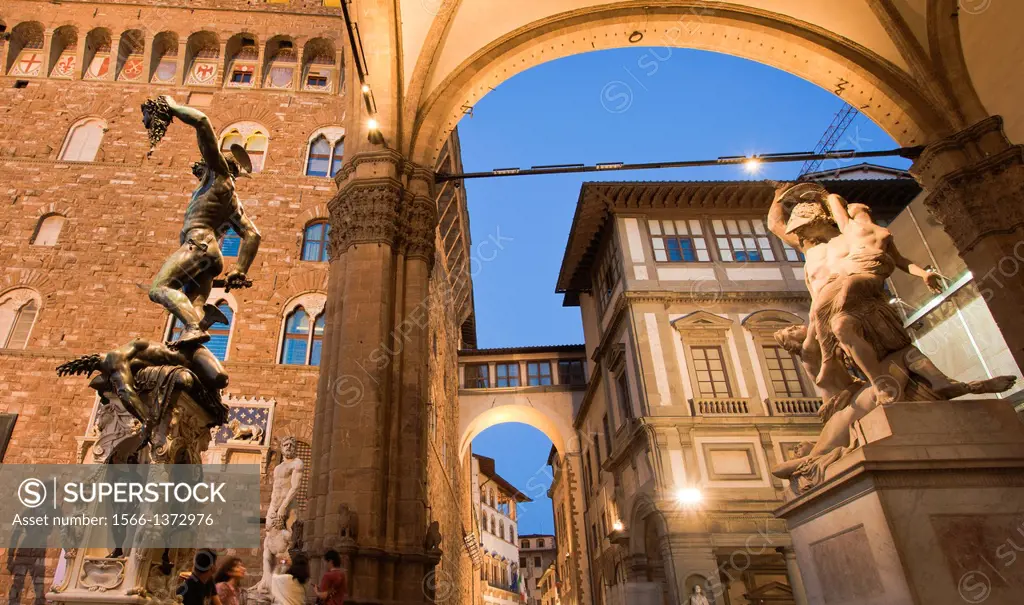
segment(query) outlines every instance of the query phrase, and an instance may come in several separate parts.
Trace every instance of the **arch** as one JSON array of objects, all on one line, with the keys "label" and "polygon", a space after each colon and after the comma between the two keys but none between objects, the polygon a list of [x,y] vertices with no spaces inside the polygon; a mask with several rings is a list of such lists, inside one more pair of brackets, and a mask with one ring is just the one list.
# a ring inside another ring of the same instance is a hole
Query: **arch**
[{"label": "arch", "polygon": [[177,57],[179,50],[179,39],[177,33],[170,31],[165,31],[157,34],[154,38],[151,51],[150,72],[147,76],[147,80],[154,84],[175,84],[178,66]]},{"label": "arch", "polygon": [[38,292],[31,288],[17,287],[8,290],[0,294],[0,348],[19,349],[25,349],[29,340],[40,310],[42,306],[42,300]]},{"label": "arch", "polygon": [[304,164],[305,168],[304,172],[307,176],[334,177],[341,168],[343,163],[345,129],[340,126],[330,126],[317,129],[310,136],[307,146]]},{"label": "arch", "polygon": [[82,78],[86,80],[107,80],[111,67],[110,62],[111,56],[111,32],[105,28],[96,28],[87,33],[83,65]]},{"label": "arch", "polygon": [[224,72],[226,76],[226,85],[235,88],[250,88],[255,86],[256,69],[259,59],[259,50],[256,35],[246,32],[233,35],[228,41],[225,48],[225,57]]},{"label": "arch", "polygon": [[279,35],[269,39],[266,45],[263,74],[263,87],[271,89],[294,89],[295,73],[298,61],[295,41],[291,36]]},{"label": "arch", "polygon": [[132,82],[139,82],[143,80],[145,45],[145,39],[143,31],[139,29],[132,29],[121,33],[118,51],[116,58],[115,73],[115,79],[119,81]]},{"label": "arch", "polygon": [[[541,401],[539,396],[532,398],[522,394],[503,394],[496,397],[491,393],[485,397],[460,395],[460,459],[468,452],[474,438],[488,428],[504,423],[515,422],[526,424],[541,431],[552,443],[556,450],[563,454],[579,450],[572,425],[571,408],[565,410],[555,409]],[[490,400],[502,400],[489,407]],[[482,399],[479,403],[469,400]]]},{"label": "arch", "polygon": [[43,76],[43,64],[44,58],[42,52],[45,44],[44,37],[44,29],[41,23],[34,21],[18,23],[10,32],[10,45],[8,49],[5,69],[5,73],[12,76],[33,77]]},{"label": "arch", "polygon": [[310,40],[303,46],[301,86],[303,90],[319,92],[329,92],[342,90],[340,84],[336,86],[336,81],[342,72],[336,64],[336,50],[333,41],[319,37]]},{"label": "arch", "polygon": [[268,129],[260,123],[251,121],[242,121],[230,125],[223,130],[221,136],[221,151],[228,152],[232,144],[238,144],[245,148],[248,153],[252,162],[253,172],[260,172],[264,168],[269,145]]},{"label": "arch", "polygon": [[47,69],[47,74],[52,78],[70,79],[74,77],[78,42],[78,29],[71,25],[65,25],[55,29],[51,39]]},{"label": "arch", "polygon": [[413,74],[409,90],[429,90],[403,108],[408,121],[414,125],[407,139],[414,162],[433,166],[448,135],[463,115],[463,106],[475,104],[484,94],[512,76],[541,63],[583,52],[630,46],[630,35],[638,33],[653,45],[687,48],[719,52],[753,60],[788,72],[837,93],[868,116],[902,145],[922,144],[952,133],[956,126],[928,100],[928,94],[903,70],[870,50],[824,28],[780,14],[749,7],[733,5],[711,8],[695,0],[653,7],[647,2],[624,2],[561,13],[528,24],[486,44],[447,74],[432,74],[433,65],[424,65]]},{"label": "arch", "polygon": [[215,86],[219,84],[220,45],[219,38],[216,33],[204,30],[191,34],[187,40],[185,61],[186,69],[185,84],[197,86]]},{"label": "arch", "polygon": [[67,220],[65,216],[55,213],[42,215],[38,221],[32,237],[30,241],[31,245],[40,246],[55,246]]},{"label": "arch", "polygon": [[64,161],[91,162],[96,159],[107,125],[105,121],[97,117],[88,117],[80,120],[71,126],[60,151],[58,159]]}]

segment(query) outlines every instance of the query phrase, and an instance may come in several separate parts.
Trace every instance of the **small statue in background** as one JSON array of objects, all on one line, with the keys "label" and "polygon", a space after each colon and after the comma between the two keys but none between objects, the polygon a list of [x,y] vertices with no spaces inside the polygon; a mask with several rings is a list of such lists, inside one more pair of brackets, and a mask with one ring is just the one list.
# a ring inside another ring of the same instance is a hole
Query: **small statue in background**
[{"label": "small statue in background", "polygon": [[266,534],[263,546],[263,575],[260,581],[251,591],[255,592],[269,592],[276,561],[280,558],[287,556],[294,546],[295,500],[301,485],[305,463],[298,456],[298,441],[293,437],[286,437],[281,443],[282,462],[272,471],[273,479],[271,497],[266,520]]},{"label": "small statue in background", "polygon": [[688,605],[710,605],[702,587],[700,584],[695,584],[693,588],[690,596],[688,600]]},{"label": "small statue in background", "polygon": [[438,551],[442,540],[442,536],[439,529],[439,522],[435,520],[431,522],[425,536],[424,547],[427,552]]}]

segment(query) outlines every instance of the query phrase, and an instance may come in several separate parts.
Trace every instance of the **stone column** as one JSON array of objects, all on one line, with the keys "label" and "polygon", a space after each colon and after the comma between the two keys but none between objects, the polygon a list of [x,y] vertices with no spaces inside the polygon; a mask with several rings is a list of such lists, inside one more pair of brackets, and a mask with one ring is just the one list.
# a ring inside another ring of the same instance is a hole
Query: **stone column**
[{"label": "stone column", "polygon": [[991,116],[951,136],[929,145],[910,169],[929,193],[924,203],[943,225],[971,272],[1018,366],[1024,367],[1024,331],[1020,324],[1024,289],[1024,158],[1024,146],[1011,144],[1004,132],[1001,116]]},{"label": "stone column", "polygon": [[428,385],[428,311],[429,277],[433,262],[436,219],[431,193],[433,174],[410,166],[395,151],[383,150],[355,155],[341,190],[329,203],[331,221],[330,274],[324,354],[315,413],[311,515],[311,554],[316,556],[329,548],[337,548],[343,531],[353,538],[351,581],[353,601],[424,602],[423,579],[436,563],[439,553],[426,550],[427,509],[426,494],[426,397]]},{"label": "stone column", "polygon": [[784,556],[790,588],[792,589],[793,597],[795,605],[809,605],[809,603],[800,570],[797,561],[795,550],[790,546],[786,547],[779,547],[776,551]]},{"label": "stone column", "polygon": [[188,69],[189,65],[187,65],[187,38],[184,40],[179,39],[178,46],[178,53],[176,59],[177,64],[176,79],[176,83],[178,86],[182,86],[187,78],[186,69]]},{"label": "stone column", "polygon": [[144,37],[143,63],[142,72],[142,83],[149,84],[152,76],[153,44],[156,36],[147,32]]}]

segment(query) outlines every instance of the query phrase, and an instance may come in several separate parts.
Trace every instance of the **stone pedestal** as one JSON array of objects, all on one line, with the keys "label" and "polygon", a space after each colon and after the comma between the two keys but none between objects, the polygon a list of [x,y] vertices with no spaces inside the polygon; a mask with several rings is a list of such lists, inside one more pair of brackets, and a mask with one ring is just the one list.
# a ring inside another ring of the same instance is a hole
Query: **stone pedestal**
[{"label": "stone pedestal", "polygon": [[1024,427],[1008,402],[997,400],[889,404],[875,409],[859,423],[864,445],[828,467],[824,483],[786,503],[775,514],[787,521],[810,603],[834,605],[934,605],[953,604],[1018,605],[1024,594],[1024,545]]},{"label": "stone pedestal", "polygon": [[[106,393],[109,402],[103,409],[104,418],[97,421],[101,431],[94,449],[98,459],[122,463],[133,461],[158,464],[201,464],[200,456],[211,440],[211,428],[225,422],[227,410],[217,397],[207,392],[190,371],[180,367],[161,366],[144,369],[134,375],[140,396],[151,409],[161,411],[150,436],[151,443],[136,452],[141,441],[139,424],[127,413],[113,393]],[[164,561],[164,549],[131,548],[132,544],[124,544],[125,556],[108,557],[112,548],[77,548],[64,551],[64,574],[56,579],[46,598],[47,602],[57,605],[87,603],[98,605],[177,603],[174,593],[180,584],[182,574],[191,571],[195,549],[171,549]]]}]

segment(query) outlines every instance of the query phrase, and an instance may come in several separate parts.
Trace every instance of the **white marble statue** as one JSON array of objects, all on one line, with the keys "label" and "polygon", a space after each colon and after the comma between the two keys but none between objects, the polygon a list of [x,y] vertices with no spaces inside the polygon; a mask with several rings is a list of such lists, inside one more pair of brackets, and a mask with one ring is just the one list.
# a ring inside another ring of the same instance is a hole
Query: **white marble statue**
[{"label": "white marble statue", "polygon": [[710,605],[709,601],[705,595],[703,589],[700,584],[696,584],[693,588],[688,601],[688,605]]},{"label": "white marble statue", "polygon": [[259,583],[252,590],[256,592],[269,592],[276,561],[288,554],[289,549],[293,544],[292,527],[295,521],[294,509],[295,499],[300,487],[305,463],[298,457],[297,442],[294,437],[287,437],[281,443],[282,462],[273,470],[273,478],[271,498],[266,521],[266,535],[263,546],[263,575]]}]

